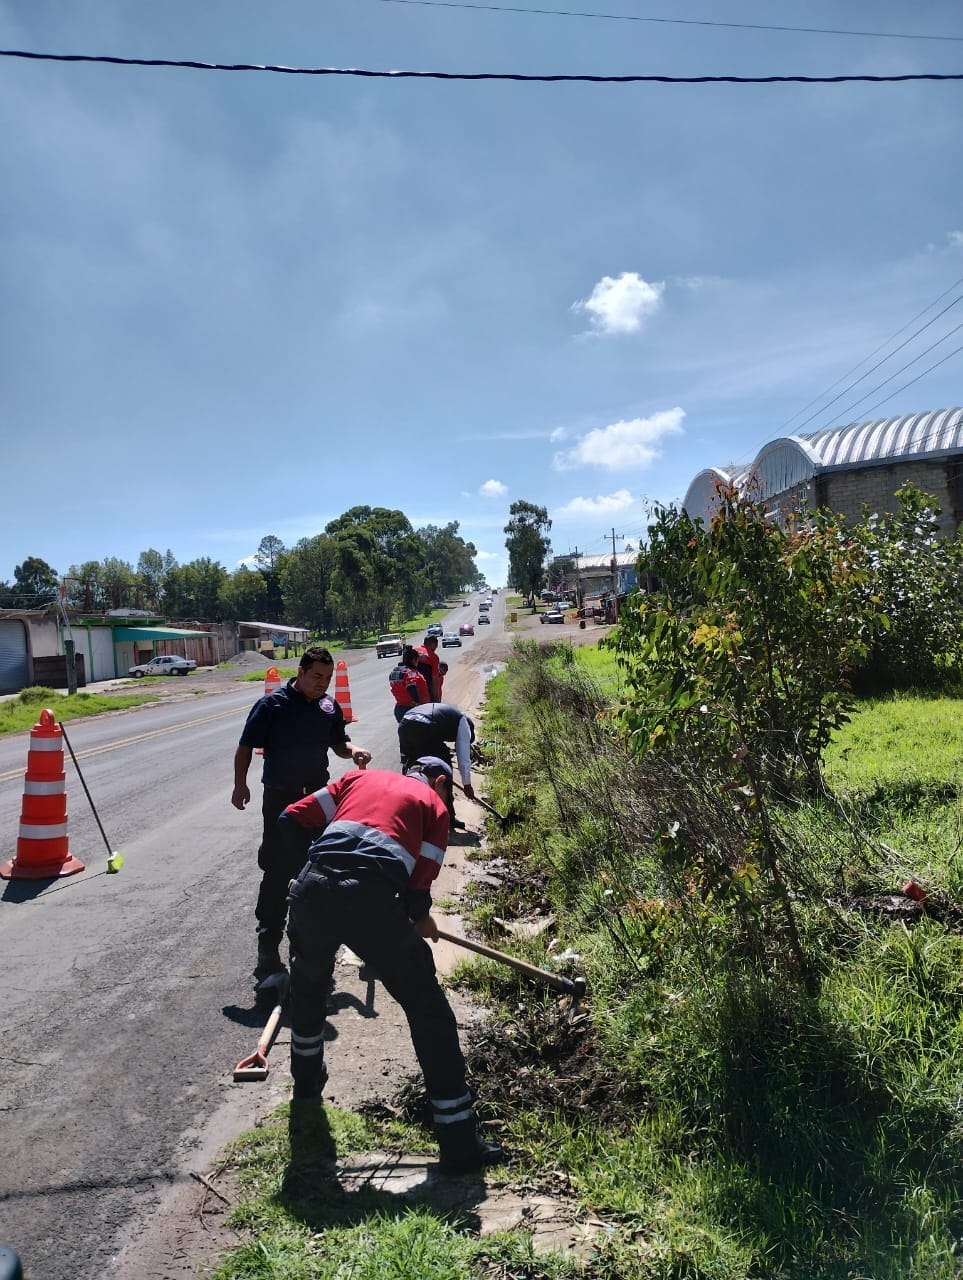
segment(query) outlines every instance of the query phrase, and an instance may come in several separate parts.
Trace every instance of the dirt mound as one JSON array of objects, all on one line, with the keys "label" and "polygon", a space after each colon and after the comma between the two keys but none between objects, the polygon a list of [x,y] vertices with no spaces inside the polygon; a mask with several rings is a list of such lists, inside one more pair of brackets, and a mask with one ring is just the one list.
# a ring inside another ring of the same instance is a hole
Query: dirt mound
[{"label": "dirt mound", "polygon": [[269,658],[256,651],[246,650],[238,653],[231,658],[226,660],[228,664],[244,669],[266,669],[270,667],[279,665],[280,660],[276,658]]}]

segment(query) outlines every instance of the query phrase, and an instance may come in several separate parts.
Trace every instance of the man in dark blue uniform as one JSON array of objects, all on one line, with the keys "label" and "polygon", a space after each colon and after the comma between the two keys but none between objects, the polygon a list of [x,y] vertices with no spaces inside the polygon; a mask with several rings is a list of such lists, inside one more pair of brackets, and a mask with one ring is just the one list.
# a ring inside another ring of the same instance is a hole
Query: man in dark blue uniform
[{"label": "man in dark blue uniform", "polygon": [[[422,755],[439,757],[451,766],[452,754],[448,744],[454,743],[456,760],[464,794],[472,800],[476,797],[471,784],[470,746],[474,739],[474,725],[472,720],[451,704],[432,702],[416,706],[405,712],[398,726],[399,744],[403,770]],[[455,816],[453,798],[449,793],[448,808],[452,828],[463,829],[465,824]]]},{"label": "man in dark blue uniform", "polygon": [[257,857],[262,876],[255,912],[257,922],[258,956],[254,977],[258,983],[284,969],[279,952],[287,915],[287,890],[289,881],[300,873],[301,863],[295,864],[278,832],[278,817],[288,805],[324,787],[328,780],[328,750],[362,768],[371,761],[371,753],[350,743],[341,707],[327,692],[334,670],[334,660],[328,649],[313,645],[302,654],[297,675],[276,691],[260,698],[250,711],[235,754],[232,804],[242,811],[251,799],[246,777],[256,748],[263,750],[263,834]]}]

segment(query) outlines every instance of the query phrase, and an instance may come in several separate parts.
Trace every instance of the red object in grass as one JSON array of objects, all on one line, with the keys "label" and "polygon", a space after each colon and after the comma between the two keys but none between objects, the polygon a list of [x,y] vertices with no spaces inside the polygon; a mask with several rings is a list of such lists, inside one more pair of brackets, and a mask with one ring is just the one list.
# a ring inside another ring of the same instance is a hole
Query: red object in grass
[{"label": "red object in grass", "polygon": [[918,902],[924,901],[927,897],[926,893],[914,880],[908,880],[904,885],[902,891],[904,895]]}]

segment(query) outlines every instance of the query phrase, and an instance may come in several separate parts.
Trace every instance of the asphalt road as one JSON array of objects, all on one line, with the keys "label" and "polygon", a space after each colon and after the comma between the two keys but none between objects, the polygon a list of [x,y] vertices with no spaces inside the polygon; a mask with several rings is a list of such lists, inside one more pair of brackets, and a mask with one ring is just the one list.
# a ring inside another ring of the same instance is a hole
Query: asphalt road
[{"label": "asphalt road", "polygon": [[[252,1050],[264,1014],[252,1008],[253,912],[258,877],[254,858],[260,823],[256,768],[251,773],[253,803],[243,814],[230,806],[233,752],[246,711],[261,691],[260,685],[225,683],[222,691],[198,692],[202,672],[164,684],[175,700],[66,725],[70,739],[110,842],[126,859],[119,875],[105,874],[107,851],[69,756],[66,761],[70,852],[86,864],[85,872],[54,882],[0,881],[0,946],[4,975],[0,1011],[0,1240],[21,1252],[30,1280],[86,1280],[119,1273],[116,1260],[125,1242],[184,1173],[192,1152],[245,1126],[245,1102],[230,1074],[235,1061]],[[355,741],[373,751],[373,767],[397,768],[397,738],[386,681],[390,660],[378,661],[372,653],[348,658]],[[13,855],[19,822],[28,735],[0,738],[0,862]],[[459,667],[473,660],[471,638],[463,649],[447,649],[453,692],[458,688]],[[466,610],[451,612],[454,625],[478,612]],[[494,633],[500,632],[501,606],[496,596]],[[350,766],[332,756],[334,777]]]}]

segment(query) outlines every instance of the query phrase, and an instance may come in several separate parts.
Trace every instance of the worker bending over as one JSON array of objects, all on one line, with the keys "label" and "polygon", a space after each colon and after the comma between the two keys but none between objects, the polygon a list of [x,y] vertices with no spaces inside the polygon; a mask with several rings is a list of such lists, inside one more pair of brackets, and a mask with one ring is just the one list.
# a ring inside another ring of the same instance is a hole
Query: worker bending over
[{"label": "worker bending over", "polygon": [[308,858],[289,892],[291,1063],[295,1100],[320,1098],[328,1074],[323,1061],[326,1000],[338,947],[344,944],[373,969],[405,1013],[430,1102],[443,1173],[458,1174],[478,1169],[502,1157],[501,1149],[479,1140],[454,1014],[437,980],[433,956],[425,940],[438,941],[438,928],[431,914],[430,887],[441,867],[449,835],[447,800],[451,785],[451,767],[439,758],[423,757],[405,775],[379,770],[353,770],[319,791],[285,808],[278,825],[294,859],[304,854]]}]

